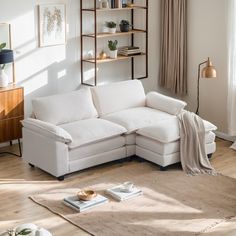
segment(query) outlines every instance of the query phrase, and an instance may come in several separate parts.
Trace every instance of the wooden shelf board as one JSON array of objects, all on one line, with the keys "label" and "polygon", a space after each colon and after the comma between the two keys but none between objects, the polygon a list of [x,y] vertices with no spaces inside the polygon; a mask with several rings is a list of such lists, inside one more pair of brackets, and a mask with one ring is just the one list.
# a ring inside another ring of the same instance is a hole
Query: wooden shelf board
[{"label": "wooden shelf board", "polygon": [[82,9],[82,11],[94,11],[96,10],[97,12],[112,11],[120,11],[125,10],[140,9],[147,9],[147,7],[143,6],[135,6],[131,7],[117,8],[106,8],[102,9],[96,8],[98,9],[90,8],[85,9],[87,8]]},{"label": "wooden shelf board", "polygon": [[[130,32],[122,32],[118,31],[115,33],[107,33],[109,32],[103,33],[99,33],[97,34],[97,38],[101,38],[110,37],[117,36],[130,35],[136,33],[146,33],[146,31],[145,30],[135,29],[133,30],[128,31]],[[84,37],[88,37],[95,38],[95,35],[93,34],[85,34],[81,35]]]},{"label": "wooden shelf board", "polygon": [[[135,57],[138,57],[146,55],[146,53],[142,53],[138,55],[129,56],[125,56],[117,55],[119,56],[115,59],[108,58],[104,59],[97,59],[97,62],[98,64],[111,62],[115,61],[124,60]],[[85,59],[82,61],[90,63],[95,63],[95,59]]]}]

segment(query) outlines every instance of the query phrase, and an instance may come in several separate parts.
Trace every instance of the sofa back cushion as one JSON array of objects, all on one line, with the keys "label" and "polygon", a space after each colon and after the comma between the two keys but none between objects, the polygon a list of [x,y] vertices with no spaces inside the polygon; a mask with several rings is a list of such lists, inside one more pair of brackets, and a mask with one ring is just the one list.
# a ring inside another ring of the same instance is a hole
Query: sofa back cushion
[{"label": "sofa back cushion", "polygon": [[108,114],[126,109],[130,108],[139,107],[145,106],[145,94],[144,89],[141,82],[137,80],[130,80],[128,81],[124,81],[96,87],[92,88],[92,92],[95,106],[97,110],[100,117]]},{"label": "sofa back cushion", "polygon": [[36,118],[45,122],[51,123],[57,125],[85,119],[97,117],[97,112],[93,104],[92,97],[90,89],[85,88],[87,89],[83,89],[63,94],[54,95],[46,97],[37,98],[32,101],[33,108],[33,112]]}]

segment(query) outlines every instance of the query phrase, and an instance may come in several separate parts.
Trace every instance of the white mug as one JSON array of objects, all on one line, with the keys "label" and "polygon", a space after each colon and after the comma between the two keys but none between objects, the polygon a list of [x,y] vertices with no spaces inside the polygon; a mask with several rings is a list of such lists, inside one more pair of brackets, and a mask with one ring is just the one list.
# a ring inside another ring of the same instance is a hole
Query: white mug
[{"label": "white mug", "polygon": [[124,190],[127,192],[132,192],[133,188],[134,188],[134,184],[131,182],[126,182],[122,185],[124,186]]},{"label": "white mug", "polygon": [[35,231],[35,236],[52,236],[50,232],[49,234],[49,231],[48,231],[43,228],[40,228]]}]

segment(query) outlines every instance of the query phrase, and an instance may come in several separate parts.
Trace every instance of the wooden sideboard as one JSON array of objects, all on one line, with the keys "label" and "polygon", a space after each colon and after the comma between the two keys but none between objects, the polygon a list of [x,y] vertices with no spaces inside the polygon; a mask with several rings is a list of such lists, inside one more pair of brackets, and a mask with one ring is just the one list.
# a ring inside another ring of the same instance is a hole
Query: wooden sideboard
[{"label": "wooden sideboard", "polygon": [[[20,138],[22,138],[22,129],[20,121],[24,119],[24,91],[23,87],[19,87],[14,85],[9,85],[8,87],[4,88],[0,88],[0,143],[5,142],[10,142],[17,139],[19,144],[19,149],[20,147]],[[21,155],[21,148],[20,150],[20,157]]]}]

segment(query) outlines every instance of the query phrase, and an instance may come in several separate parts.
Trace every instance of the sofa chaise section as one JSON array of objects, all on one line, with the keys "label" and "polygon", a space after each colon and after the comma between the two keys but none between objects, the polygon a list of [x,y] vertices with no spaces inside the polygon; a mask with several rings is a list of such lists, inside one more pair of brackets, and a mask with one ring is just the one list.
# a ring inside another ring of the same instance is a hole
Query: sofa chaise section
[{"label": "sofa chaise section", "polygon": [[[95,104],[98,112],[98,116],[102,118],[125,127],[127,131],[125,137],[131,138],[133,134],[135,137],[135,144],[130,143],[126,143],[126,147],[130,149],[130,154],[136,155],[142,158],[157,164],[164,170],[168,165],[176,163],[180,161],[179,148],[180,144],[179,127],[177,115],[182,111],[187,104],[183,101],[166,96],[156,92],[149,92],[146,96],[141,82],[137,80],[135,81],[128,81],[97,87],[92,89]],[[209,156],[214,153],[216,148],[215,141],[215,136],[212,131],[216,130],[215,126],[209,122],[204,121],[206,132],[206,151]],[[109,101],[113,101],[109,103],[107,95],[109,97]]]}]

